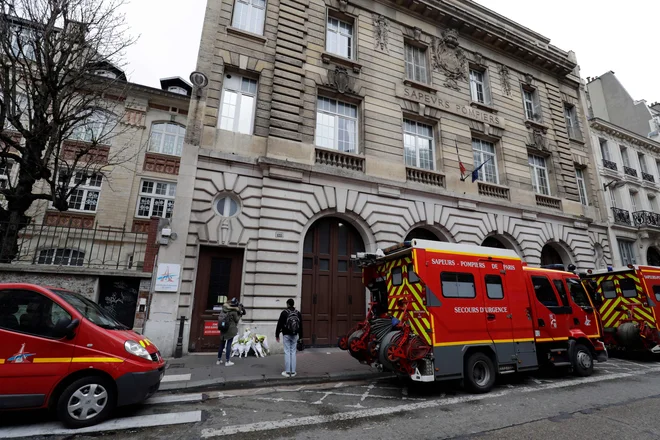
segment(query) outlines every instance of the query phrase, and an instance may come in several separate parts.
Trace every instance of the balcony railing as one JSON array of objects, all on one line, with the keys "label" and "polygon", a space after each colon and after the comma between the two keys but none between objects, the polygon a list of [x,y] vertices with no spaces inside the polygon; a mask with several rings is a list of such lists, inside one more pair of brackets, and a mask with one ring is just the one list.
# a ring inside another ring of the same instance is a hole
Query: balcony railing
[{"label": "balcony railing", "polygon": [[536,202],[538,206],[562,210],[561,199],[556,198],[539,194],[536,194]]},{"label": "balcony railing", "polygon": [[642,176],[643,180],[653,183],[655,183],[655,180],[653,175],[645,172],[642,172]]},{"label": "balcony railing", "polygon": [[632,225],[629,211],[614,207],[612,207],[613,214],[615,223],[625,225]]},{"label": "balcony railing", "polygon": [[626,166],[624,166],[624,173],[627,175],[635,177],[638,177],[638,174],[636,169]]},{"label": "balcony railing", "polygon": [[635,225],[639,227],[653,227],[660,228],[660,214],[652,212],[646,211],[637,211],[632,214]]},{"label": "balcony railing", "polygon": [[603,164],[604,168],[616,171],[618,170],[617,165],[615,162],[609,160],[603,159]]},{"label": "balcony railing", "polygon": [[357,171],[364,172],[364,165],[365,161],[364,157],[359,155],[332,150],[317,148],[315,159],[316,164],[326,165]]},{"label": "balcony railing", "polygon": [[407,181],[417,182],[433,186],[444,187],[445,183],[445,176],[442,174],[433,171],[416,168],[406,167]]},{"label": "balcony railing", "polygon": [[480,195],[506,200],[510,200],[510,192],[509,188],[493,184],[487,182],[479,181],[478,184],[478,191]]},{"label": "balcony railing", "polygon": [[[31,223],[20,229],[16,249],[16,253],[10,264],[20,264],[77,267],[100,269],[142,271],[148,247],[148,234],[144,233],[127,232],[122,228],[96,226],[91,228],[76,228],[68,226],[53,226]],[[7,231],[7,224],[0,224],[0,230]],[[4,243],[6,235],[2,235],[0,239],[0,246]]]}]

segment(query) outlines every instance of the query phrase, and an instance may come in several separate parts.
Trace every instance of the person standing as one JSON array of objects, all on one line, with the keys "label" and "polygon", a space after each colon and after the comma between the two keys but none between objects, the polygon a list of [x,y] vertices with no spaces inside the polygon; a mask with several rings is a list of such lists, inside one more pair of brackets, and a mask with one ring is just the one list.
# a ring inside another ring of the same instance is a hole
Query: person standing
[{"label": "person standing", "polygon": [[218,327],[221,332],[221,338],[216,365],[222,364],[222,359],[223,347],[226,351],[226,366],[231,366],[235,364],[230,361],[233,340],[238,332],[238,324],[243,314],[237,299],[233,298],[224,304],[223,303],[222,312],[219,318]]},{"label": "person standing", "polygon": [[276,329],[276,341],[280,343],[280,332],[283,336],[283,340],[285,359],[285,370],[281,374],[286,377],[292,377],[296,376],[296,354],[298,338],[303,339],[302,326],[302,314],[294,308],[294,299],[287,299],[287,308],[281,312]]}]

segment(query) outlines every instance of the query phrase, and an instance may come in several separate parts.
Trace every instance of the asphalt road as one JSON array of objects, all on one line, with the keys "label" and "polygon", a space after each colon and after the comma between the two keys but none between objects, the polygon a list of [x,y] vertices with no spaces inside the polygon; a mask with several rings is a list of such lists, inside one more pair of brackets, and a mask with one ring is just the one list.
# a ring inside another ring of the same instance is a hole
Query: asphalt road
[{"label": "asphalt road", "polygon": [[396,381],[359,382],[242,390],[224,393],[161,395],[147,405],[122,410],[115,419],[86,433],[57,432],[61,425],[50,421],[43,414],[20,413],[0,425],[0,438],[28,436],[34,439],[157,439],[367,439],[413,438],[418,439],[543,439],[547,438],[586,439],[660,439],[660,362],[612,359],[606,363],[597,365],[595,374],[587,379],[548,373],[529,376],[507,376],[491,393],[483,395],[466,394],[454,384],[423,384],[414,386]]}]

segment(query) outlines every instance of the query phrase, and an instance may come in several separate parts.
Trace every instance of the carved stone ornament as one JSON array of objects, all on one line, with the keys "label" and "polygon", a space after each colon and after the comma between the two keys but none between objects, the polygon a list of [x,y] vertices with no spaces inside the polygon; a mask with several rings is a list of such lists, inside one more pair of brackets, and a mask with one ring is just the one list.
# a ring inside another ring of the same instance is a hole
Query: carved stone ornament
[{"label": "carved stone ornament", "polygon": [[339,0],[339,7],[340,11],[345,12],[346,12],[348,4],[348,0]]},{"label": "carved stone ornament", "polygon": [[534,80],[534,77],[530,74],[524,74],[524,77],[526,84],[532,85]]},{"label": "carved stone ornament", "polygon": [[457,81],[467,79],[466,72],[466,56],[462,48],[460,48],[458,41],[458,31],[452,29],[448,29],[442,32],[442,38],[434,37],[433,44],[433,68],[445,74],[446,81],[443,85],[454,90],[460,91]]},{"label": "carved stone ornament", "polygon": [[387,18],[380,14],[373,14],[374,38],[374,48],[383,51],[388,51],[389,25]]},{"label": "carved stone ornament", "polygon": [[483,65],[483,57],[481,53],[477,52],[476,52],[473,54],[474,58],[474,62],[478,65]]},{"label": "carved stone ornament", "polygon": [[422,32],[420,28],[416,27],[414,27],[413,30],[413,34],[414,38],[416,41],[420,41],[421,40]]},{"label": "carved stone ornament", "polygon": [[502,89],[506,96],[511,96],[510,71],[506,65],[501,65],[498,73],[499,73],[501,81],[501,85]]},{"label": "carved stone ornament", "polygon": [[328,81],[328,86],[335,88],[338,92],[343,94],[347,92],[353,92],[354,80],[348,73],[345,67],[336,66],[334,71],[328,71],[327,79]]},{"label": "carved stone ornament", "polygon": [[543,130],[538,129],[534,129],[530,136],[529,146],[536,148],[538,150],[542,151],[547,149],[547,145]]}]

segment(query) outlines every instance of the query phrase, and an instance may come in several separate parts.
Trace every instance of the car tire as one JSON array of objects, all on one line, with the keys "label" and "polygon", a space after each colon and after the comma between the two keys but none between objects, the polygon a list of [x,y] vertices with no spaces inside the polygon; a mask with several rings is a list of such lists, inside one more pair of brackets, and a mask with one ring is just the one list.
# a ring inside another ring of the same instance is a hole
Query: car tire
[{"label": "car tire", "polygon": [[471,354],[465,363],[464,372],[464,378],[465,388],[471,392],[479,394],[489,392],[494,386],[496,378],[496,371],[492,360],[488,356],[481,352]]},{"label": "car tire", "polygon": [[76,429],[91,426],[99,423],[105,420],[113,410],[116,404],[116,394],[113,383],[109,380],[100,376],[86,376],[75,381],[65,388],[57,400],[56,409],[59,420],[63,422],[68,428]]},{"label": "car tire", "polygon": [[593,356],[589,348],[582,344],[577,343],[574,348],[571,361],[573,368],[574,373],[578,376],[585,377],[592,375],[594,368],[594,363]]}]

